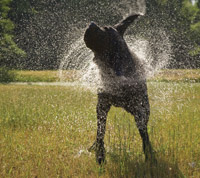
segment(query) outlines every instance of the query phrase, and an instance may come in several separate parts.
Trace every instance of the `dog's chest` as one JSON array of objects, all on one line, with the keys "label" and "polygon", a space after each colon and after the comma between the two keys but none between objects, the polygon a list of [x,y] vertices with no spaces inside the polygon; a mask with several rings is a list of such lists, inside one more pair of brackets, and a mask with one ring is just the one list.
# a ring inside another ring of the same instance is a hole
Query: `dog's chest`
[{"label": "dog's chest", "polygon": [[137,75],[129,77],[121,76],[117,76],[112,69],[108,68],[104,67],[106,68],[99,68],[100,75],[101,79],[101,84],[99,87],[99,91],[109,93],[116,94],[120,94],[124,92],[127,88],[131,88],[133,90],[138,90],[138,84],[141,81]]},{"label": "dog's chest", "polygon": [[[142,67],[141,66],[137,66],[137,63],[134,63],[134,64],[130,62],[124,63],[122,62],[120,67],[122,68],[122,72],[121,75],[117,75],[113,68],[109,67],[107,63],[105,61],[110,59],[99,59],[97,56],[96,58],[95,56],[94,61],[98,67],[101,80],[101,84],[99,88],[100,90],[101,91],[111,93],[120,93],[124,91],[124,89],[129,88],[131,88],[137,90],[138,83],[140,83],[145,80],[142,70],[141,71]],[[132,59],[130,56],[129,60],[125,58],[124,57],[123,61],[131,61]]]}]

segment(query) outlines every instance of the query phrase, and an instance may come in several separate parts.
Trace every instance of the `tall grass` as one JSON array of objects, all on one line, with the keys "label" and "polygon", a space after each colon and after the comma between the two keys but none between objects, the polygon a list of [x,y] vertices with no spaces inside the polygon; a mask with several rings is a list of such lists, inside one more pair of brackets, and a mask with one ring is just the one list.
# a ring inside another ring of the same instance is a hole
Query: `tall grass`
[{"label": "tall grass", "polygon": [[54,82],[63,81],[72,82],[78,79],[78,75],[79,71],[73,70],[67,70],[62,72],[62,79],[59,75],[59,71],[53,70],[34,71],[31,70],[15,70],[16,76],[14,81],[17,82]]},{"label": "tall grass", "polygon": [[[55,70],[32,71],[30,70],[5,70],[5,68],[0,69],[0,83],[3,82],[53,82],[64,81],[71,82],[76,81],[79,77],[80,79],[80,74],[81,72],[77,70],[66,70],[61,72]],[[150,81],[154,81],[175,82],[183,82],[188,83],[192,82],[195,83],[199,83],[200,81],[200,69],[194,69],[190,70],[186,69],[169,69],[171,70],[164,69],[166,70],[162,70],[153,77],[148,80]],[[58,76],[60,72],[62,73],[62,76]]]},{"label": "tall grass", "polygon": [[150,138],[155,149],[158,162],[157,166],[152,167],[144,161],[144,156],[142,150],[142,142],[135,125],[134,118],[122,109],[113,107],[109,113],[107,123],[107,129],[105,139],[105,145],[107,152],[106,163],[103,167],[99,167],[95,162],[95,155],[87,151],[95,139],[96,133],[96,114],[95,110],[97,99],[95,93],[80,87],[32,86],[0,85],[0,177],[104,177],[200,177],[200,92],[200,84],[181,83],[149,82],[148,84],[151,109],[151,114],[149,124],[149,128]]}]

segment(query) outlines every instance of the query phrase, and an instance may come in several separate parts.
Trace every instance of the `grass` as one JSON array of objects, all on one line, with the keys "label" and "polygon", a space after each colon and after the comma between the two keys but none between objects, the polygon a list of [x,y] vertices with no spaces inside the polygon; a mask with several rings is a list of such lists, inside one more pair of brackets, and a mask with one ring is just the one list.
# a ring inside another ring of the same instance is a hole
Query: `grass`
[{"label": "grass", "polygon": [[142,143],[134,122],[134,118],[129,114],[118,108],[112,108],[108,115],[107,128],[105,139],[105,144],[107,152],[106,163],[103,168],[98,166],[95,162],[95,155],[87,151],[95,139],[96,133],[96,115],[95,110],[97,99],[96,94],[87,89],[78,87],[20,85],[0,85],[0,177],[90,177],[156,177],[200,177],[200,83],[168,82],[148,82],[149,95],[151,107],[151,114],[149,124],[149,128],[150,138],[154,147],[158,161],[158,166],[152,167],[145,163],[142,148]]},{"label": "grass", "polygon": [[[14,70],[15,74],[16,74],[14,82],[56,82],[60,81],[59,71],[48,70],[40,71],[22,70]],[[68,71],[63,71],[64,80],[63,78],[62,80],[65,81],[72,82],[76,80],[77,79],[77,75],[78,71],[70,70],[66,70]]]},{"label": "grass", "polygon": [[[45,71],[33,71],[15,70],[14,72],[15,76],[16,77],[11,80],[14,82],[57,82],[61,80],[71,82],[77,80],[79,72],[80,71],[71,70],[63,71],[62,74],[62,78],[60,78],[59,73],[59,71],[43,70]],[[200,83],[200,69],[194,69],[190,70],[182,69],[172,69],[174,70],[164,69],[166,70],[162,70],[152,78],[149,79],[149,81],[171,82],[191,82],[195,83],[196,82]]]},{"label": "grass", "polygon": [[18,82],[54,82],[59,81],[58,72],[56,71],[47,70],[43,71],[35,71],[18,70],[14,72],[16,73],[15,81]]},{"label": "grass", "polygon": [[194,82],[192,83],[198,82],[199,84],[200,80],[200,69],[172,69],[174,70],[164,69],[166,70],[162,70],[153,78],[150,80],[156,81],[173,82]]}]

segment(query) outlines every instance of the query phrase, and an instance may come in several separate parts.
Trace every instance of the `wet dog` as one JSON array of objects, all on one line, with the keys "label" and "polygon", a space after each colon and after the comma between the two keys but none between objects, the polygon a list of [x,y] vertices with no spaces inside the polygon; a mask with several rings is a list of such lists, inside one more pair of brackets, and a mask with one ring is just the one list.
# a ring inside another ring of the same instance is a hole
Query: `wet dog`
[{"label": "wet dog", "polygon": [[126,43],[123,36],[128,26],[141,15],[139,14],[135,14],[129,16],[117,24],[112,27],[100,27],[93,22],[89,26],[86,30],[84,37],[85,45],[92,50],[94,54],[94,61],[97,65],[99,69],[102,85],[98,90],[97,117],[97,135],[96,140],[91,149],[95,147],[96,153],[96,159],[99,164],[103,163],[105,159],[104,137],[105,133],[107,115],[111,107],[112,106],[121,107],[134,116],[136,123],[138,129],[142,139],[143,143],[143,150],[145,155],[145,159],[148,160],[152,159],[152,148],[150,143],[148,134],[147,129],[147,124],[149,119],[150,111],[146,81],[145,71],[139,59],[135,53],[131,52]]}]

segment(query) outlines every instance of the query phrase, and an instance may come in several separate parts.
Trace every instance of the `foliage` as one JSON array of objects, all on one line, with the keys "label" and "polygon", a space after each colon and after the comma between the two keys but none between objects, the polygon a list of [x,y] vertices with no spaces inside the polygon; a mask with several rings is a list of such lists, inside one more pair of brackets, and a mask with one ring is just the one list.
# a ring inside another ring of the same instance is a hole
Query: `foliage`
[{"label": "foliage", "polygon": [[65,50],[66,52],[68,46],[75,40],[80,37],[79,29],[85,28],[86,24],[93,19],[93,20],[97,20],[102,23],[106,21],[111,21],[115,16],[112,18],[107,15],[103,15],[99,16],[94,13],[90,13],[95,9],[99,12],[104,12],[104,14],[108,14],[109,11],[108,6],[103,6],[109,3],[104,0],[93,2],[88,0],[80,1],[56,0],[52,1],[52,0],[37,1],[13,0],[11,4],[12,8],[9,15],[11,19],[15,22],[16,26],[15,33],[18,39],[17,44],[27,52],[27,57],[25,63],[25,69],[35,69],[39,70],[44,69],[56,69],[59,67],[60,61],[64,56]]},{"label": "foliage", "polygon": [[[59,76],[59,71],[55,71],[45,70],[41,71],[21,70],[9,70],[4,67],[2,67],[1,69],[0,67],[1,78],[0,82],[11,82],[9,81],[16,82],[26,82],[30,83],[35,82],[60,82],[58,81],[65,82],[78,82],[80,78],[80,71],[72,70],[61,71],[63,72],[62,76]],[[158,82],[172,82],[199,83],[200,81],[200,69],[190,69],[192,70],[184,69],[164,69],[166,70],[162,70],[154,76],[148,79],[149,83],[154,81]],[[4,76],[6,77],[1,77]]]},{"label": "foliage", "polygon": [[[119,21],[128,11],[128,1],[118,1],[114,2],[111,0],[98,0],[100,1],[84,0],[80,1],[76,0],[72,1],[66,0],[45,0],[41,1],[37,0],[1,0],[0,12],[2,16],[0,20],[0,36],[1,40],[0,57],[0,63],[13,66],[22,67],[28,69],[57,69],[69,46],[78,38],[83,35],[83,30],[89,21],[95,21],[99,24],[113,24]],[[155,58],[159,50],[155,45],[160,39],[155,37],[160,29],[165,30],[169,37],[172,44],[173,58],[169,66],[174,68],[191,67],[200,67],[200,32],[199,28],[200,18],[200,4],[199,0],[193,6],[190,0],[146,0],[146,15],[141,26],[141,33],[133,29],[134,34],[152,32],[144,37],[150,39],[152,44],[152,52]],[[28,55],[23,58],[20,56],[25,54],[23,51]]]},{"label": "foliage", "polygon": [[[199,22],[198,18],[200,10],[196,4],[192,5],[191,1],[187,0],[155,0],[152,2],[147,0],[147,11],[153,19],[153,23],[151,23],[155,28],[163,28],[169,36],[172,45],[173,57],[168,67],[175,68],[196,68],[200,67],[200,54],[198,50],[200,45],[199,41],[199,37],[200,32],[197,27]],[[152,40],[156,36],[157,32],[152,35]],[[153,45],[156,43],[154,41]]]},{"label": "foliage", "polygon": [[42,71],[27,71],[21,70],[17,70],[15,71],[16,75],[15,82],[58,82],[59,80],[58,71],[46,71],[48,70]]},{"label": "foliage", "polygon": [[11,0],[1,0],[0,3],[0,43],[0,66],[4,66],[4,65],[13,67],[12,63],[14,63],[14,61],[13,60],[21,56],[26,54],[19,48],[17,46],[13,39],[13,35],[14,25],[12,21],[8,18],[8,14],[9,10],[10,10],[9,5],[11,2]]},{"label": "foliage", "polygon": [[0,67],[0,83],[6,83],[15,81],[15,72],[7,69],[6,67]]}]

